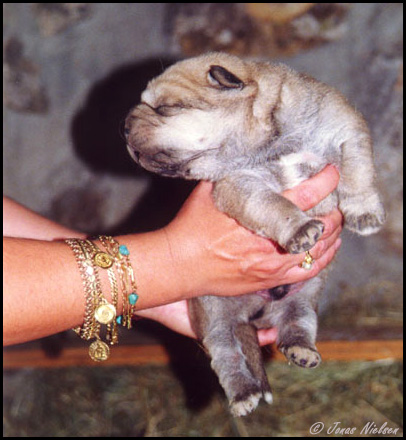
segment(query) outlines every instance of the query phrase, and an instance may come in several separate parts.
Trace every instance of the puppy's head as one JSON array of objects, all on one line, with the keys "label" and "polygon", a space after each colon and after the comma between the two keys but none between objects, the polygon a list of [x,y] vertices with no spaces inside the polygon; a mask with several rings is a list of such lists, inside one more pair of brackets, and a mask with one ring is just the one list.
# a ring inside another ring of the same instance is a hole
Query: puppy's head
[{"label": "puppy's head", "polygon": [[237,166],[236,161],[248,160],[272,134],[273,129],[269,112],[275,102],[279,85],[277,80],[274,84],[266,75],[270,68],[258,63],[250,63],[233,56],[219,53],[212,53],[180,62],[167,69],[164,73],[150,82],[141,97],[141,103],[131,111],[126,120],[126,133],[128,150],[135,161],[148,170],[164,175],[182,178],[215,180],[223,175],[225,170],[231,166]]}]

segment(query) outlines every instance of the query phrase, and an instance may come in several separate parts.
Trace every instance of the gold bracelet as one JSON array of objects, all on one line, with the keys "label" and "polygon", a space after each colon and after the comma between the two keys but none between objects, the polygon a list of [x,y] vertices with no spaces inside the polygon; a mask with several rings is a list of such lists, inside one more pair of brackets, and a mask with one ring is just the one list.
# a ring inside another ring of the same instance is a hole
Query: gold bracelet
[{"label": "gold bracelet", "polygon": [[101,235],[98,238],[106,250],[115,260],[115,267],[117,271],[120,282],[123,299],[123,314],[117,318],[118,323],[130,329],[132,326],[132,320],[135,310],[135,306],[138,299],[137,288],[133,269],[129,257],[129,249],[124,245],[120,245],[117,240],[110,236]]},{"label": "gold bracelet", "polygon": [[94,338],[99,333],[100,325],[95,319],[94,314],[95,305],[97,302],[97,288],[95,284],[96,280],[95,275],[95,270],[92,261],[87,258],[80,243],[82,241],[78,239],[68,239],[64,241],[71,247],[78,264],[83,284],[86,304],[83,326],[79,326],[72,329],[83,339],[88,340]]},{"label": "gold bracelet", "polygon": [[[117,325],[121,324],[129,329],[132,325],[131,321],[138,297],[134,274],[129,257],[128,247],[119,244],[112,236],[99,236],[98,238],[107,252],[102,251],[92,240],[72,239],[66,239],[65,242],[71,247],[78,265],[82,280],[86,304],[83,325],[73,329],[81,338],[87,340],[95,338],[89,348],[89,355],[95,361],[103,361],[109,358],[110,352],[109,346],[100,339],[101,324],[106,325],[106,340],[112,345],[118,343],[118,330]],[[103,294],[97,268],[106,269],[111,289],[111,303],[109,303]],[[117,316],[119,288],[115,274],[116,269],[123,298],[123,315]]]},{"label": "gold bracelet", "polygon": [[107,360],[110,354],[110,350],[107,344],[101,340],[100,331],[104,316],[103,309],[108,303],[102,294],[101,285],[96,266],[94,263],[93,254],[94,248],[89,242],[79,239],[67,239],[65,241],[72,249],[78,264],[80,271],[84,288],[86,304],[85,314],[83,327],[77,327],[74,330],[80,337],[87,340],[93,338],[97,339],[92,342],[89,348],[89,356],[95,361],[102,361]]},{"label": "gold bracelet", "polygon": [[86,240],[86,243],[92,251],[91,257],[95,264],[102,269],[107,269],[107,272],[111,290],[111,303],[104,300],[102,304],[96,309],[95,314],[96,319],[99,323],[107,325],[106,340],[112,345],[118,344],[118,334],[116,318],[118,302],[118,286],[113,267],[114,263],[114,258],[107,253],[102,251],[90,240]]}]

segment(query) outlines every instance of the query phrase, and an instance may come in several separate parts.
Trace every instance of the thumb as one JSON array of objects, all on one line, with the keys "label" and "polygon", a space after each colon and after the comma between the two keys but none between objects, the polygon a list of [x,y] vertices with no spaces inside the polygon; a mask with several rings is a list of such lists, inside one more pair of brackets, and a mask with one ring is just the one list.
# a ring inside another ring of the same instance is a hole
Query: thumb
[{"label": "thumb", "polygon": [[339,180],[339,174],[336,168],[332,165],[328,165],[319,173],[309,179],[304,181],[297,186],[294,187],[283,192],[282,195],[304,211],[311,209],[319,203],[331,193],[337,187]]}]

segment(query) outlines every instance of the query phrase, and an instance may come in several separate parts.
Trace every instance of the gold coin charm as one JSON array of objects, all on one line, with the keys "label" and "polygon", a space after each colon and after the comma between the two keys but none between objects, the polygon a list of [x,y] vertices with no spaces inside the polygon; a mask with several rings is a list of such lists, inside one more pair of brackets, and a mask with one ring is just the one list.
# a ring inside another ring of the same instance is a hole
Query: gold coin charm
[{"label": "gold coin charm", "polygon": [[108,254],[104,252],[99,252],[94,255],[94,261],[96,265],[102,268],[109,268],[113,265],[114,261],[114,258]]},{"label": "gold coin charm", "polygon": [[97,321],[102,324],[108,324],[113,321],[116,315],[115,307],[111,304],[107,303],[108,304],[103,304],[97,308],[94,315]]},{"label": "gold coin charm", "polygon": [[98,340],[96,340],[90,345],[89,350],[89,355],[93,361],[95,361],[99,362],[104,361],[108,359],[110,354],[110,350],[108,345],[102,341]]}]

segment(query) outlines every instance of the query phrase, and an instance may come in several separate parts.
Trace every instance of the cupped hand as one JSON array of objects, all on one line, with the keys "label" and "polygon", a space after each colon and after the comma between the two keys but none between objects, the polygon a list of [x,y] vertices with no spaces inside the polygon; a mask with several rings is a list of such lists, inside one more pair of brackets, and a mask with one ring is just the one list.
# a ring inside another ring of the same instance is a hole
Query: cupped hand
[{"label": "cupped hand", "polygon": [[[341,243],[342,216],[338,209],[320,218],[325,227],[321,238],[312,249],[311,253],[316,262],[308,272],[299,266],[304,258],[304,254],[293,255],[282,251],[276,243],[258,236],[239,225],[235,220],[217,210],[211,197],[212,183],[200,182],[186,201],[176,217],[165,229],[174,257],[178,262],[183,274],[183,280],[191,297],[209,294],[232,296],[307,280],[315,276],[331,262]],[[339,174],[333,166],[327,166],[324,170],[296,187],[286,191],[282,194],[304,211],[310,209],[316,205],[334,190],[338,184]],[[186,300],[169,304],[138,312],[138,315],[153,319],[184,335],[195,337],[188,317]],[[258,331],[258,335],[261,345],[274,342],[276,338],[276,329]]]}]

